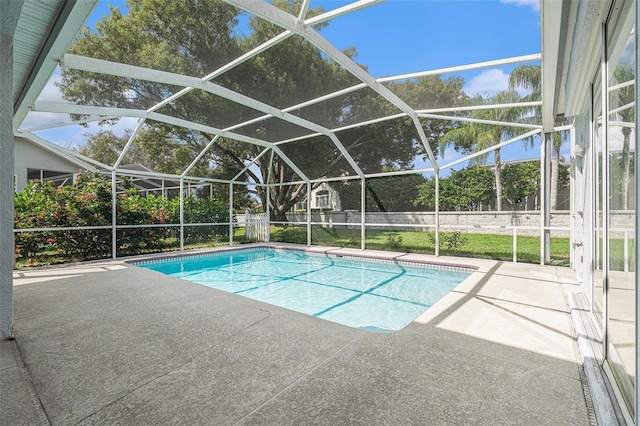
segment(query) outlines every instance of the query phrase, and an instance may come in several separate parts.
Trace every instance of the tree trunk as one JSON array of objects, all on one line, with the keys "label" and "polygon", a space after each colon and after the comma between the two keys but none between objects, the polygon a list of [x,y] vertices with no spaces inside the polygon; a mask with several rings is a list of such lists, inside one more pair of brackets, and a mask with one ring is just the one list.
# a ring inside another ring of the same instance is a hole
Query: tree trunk
[{"label": "tree trunk", "polygon": [[501,168],[500,149],[496,149],[494,152],[495,158],[495,168],[494,172],[495,174],[496,196],[496,211],[502,211],[502,189],[501,172]]},{"label": "tree trunk", "polygon": [[286,216],[286,210],[282,210],[277,208],[272,208],[271,211],[271,220],[277,222],[288,222],[288,220]]},{"label": "tree trunk", "polygon": [[630,172],[631,158],[629,150],[630,150],[630,135],[631,129],[627,128],[623,128],[622,132],[623,134],[622,161],[622,193],[621,208],[625,210],[629,208],[628,200],[630,179]]}]

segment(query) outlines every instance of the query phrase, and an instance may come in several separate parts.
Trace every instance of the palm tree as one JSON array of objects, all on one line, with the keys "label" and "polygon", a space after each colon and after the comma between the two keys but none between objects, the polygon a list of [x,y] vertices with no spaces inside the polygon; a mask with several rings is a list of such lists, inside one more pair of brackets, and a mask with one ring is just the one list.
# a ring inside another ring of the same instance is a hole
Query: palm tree
[{"label": "palm tree", "polygon": [[[440,152],[442,156],[446,148],[452,147],[457,150],[465,153],[478,152],[499,144],[504,140],[526,132],[526,130],[517,127],[471,122],[447,132],[440,140]],[[523,108],[491,108],[472,111],[470,118],[506,122],[516,122],[521,120],[523,116]],[[503,91],[491,96],[484,97],[479,96],[474,100],[480,104],[488,105],[520,102],[522,99],[516,91]],[[494,150],[495,162],[494,166],[496,199],[496,207],[497,211],[502,211],[502,187],[501,168],[500,147]],[[488,154],[474,158],[473,163],[480,164],[485,162]],[[524,142],[530,142],[530,138]]]},{"label": "palm tree", "polygon": [[[542,88],[541,83],[541,67],[538,65],[526,65],[514,68],[509,78],[509,86],[510,90],[515,90],[520,87],[531,92],[521,99],[526,102],[531,101],[538,101],[542,99],[541,92]],[[553,152],[551,162],[550,202],[550,209],[554,211],[557,207],[557,197],[559,182],[559,162],[561,149],[568,137],[568,131],[553,132]],[[540,121],[541,117],[541,107],[531,108],[530,112]]]},{"label": "palm tree", "polygon": [[[634,105],[635,97],[635,84],[627,84],[611,92],[612,97],[611,102],[611,109],[618,109],[613,120],[628,123],[634,123],[635,109]],[[630,169],[631,165],[630,144],[630,135],[633,127],[622,126],[623,143],[621,156],[622,164],[621,195],[621,208],[625,210],[629,208],[629,199]],[[627,65],[618,65],[615,69],[613,75],[613,79],[616,84],[621,84],[633,81],[635,77],[633,68]]]}]

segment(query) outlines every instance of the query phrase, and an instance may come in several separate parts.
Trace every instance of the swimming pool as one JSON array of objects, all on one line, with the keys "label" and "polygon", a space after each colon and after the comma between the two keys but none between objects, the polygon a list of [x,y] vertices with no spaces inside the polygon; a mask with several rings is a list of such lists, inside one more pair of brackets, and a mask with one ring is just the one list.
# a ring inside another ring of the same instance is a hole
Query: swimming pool
[{"label": "swimming pool", "polygon": [[136,263],[142,267],[176,277],[349,326],[372,331],[396,331],[405,327],[471,274],[472,270],[463,268],[447,269],[425,265],[363,258],[357,259],[270,248],[258,248],[217,252],[205,255]]}]

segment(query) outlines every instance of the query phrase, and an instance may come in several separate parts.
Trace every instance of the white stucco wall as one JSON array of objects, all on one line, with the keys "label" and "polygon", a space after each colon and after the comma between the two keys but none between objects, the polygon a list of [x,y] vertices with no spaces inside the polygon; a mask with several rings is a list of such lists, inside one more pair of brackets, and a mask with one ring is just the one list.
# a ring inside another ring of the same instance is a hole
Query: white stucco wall
[{"label": "white stucco wall", "polygon": [[27,169],[40,169],[64,173],[74,173],[85,169],[36,145],[23,138],[17,137],[14,140],[14,174],[16,175],[17,191],[22,191],[28,182]]}]

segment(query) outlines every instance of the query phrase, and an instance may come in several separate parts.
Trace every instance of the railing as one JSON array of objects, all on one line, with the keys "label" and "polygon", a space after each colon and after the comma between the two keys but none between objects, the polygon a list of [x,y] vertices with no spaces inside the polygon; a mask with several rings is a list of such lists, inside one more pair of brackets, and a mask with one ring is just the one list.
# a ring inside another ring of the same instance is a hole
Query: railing
[{"label": "railing", "polygon": [[[472,225],[450,225],[442,226],[439,226],[439,233],[448,232],[445,230],[455,230],[459,231],[474,230],[474,234],[480,234],[477,229],[485,229],[489,231],[493,229],[512,230],[512,236],[513,240],[512,249],[512,262],[517,263],[518,245],[518,230],[533,230],[540,231],[540,226],[504,225],[506,226]],[[432,224],[389,224],[388,223],[364,223],[365,229],[380,229],[385,228],[397,230],[428,230],[432,232],[436,231],[436,225]],[[309,226],[314,226],[346,228],[354,229],[363,226],[359,223],[351,222],[319,222],[309,222]],[[570,227],[545,227],[544,231],[557,231],[564,232],[568,235],[570,231]],[[543,254],[541,252],[541,263],[544,264]],[[571,246],[569,241],[569,251],[571,259]],[[625,258],[628,263],[628,254],[627,252]],[[302,223],[295,223],[295,225],[305,225]],[[365,244],[363,240],[362,245],[363,250]],[[524,235],[528,238],[532,235]],[[625,247],[628,247],[628,243],[625,243]],[[491,234],[491,232],[486,232],[486,234]],[[540,237],[539,233],[535,236]]]},{"label": "railing", "polygon": [[[206,223],[184,223],[183,227],[193,227],[216,225],[230,227],[230,231],[237,226],[245,228],[245,235],[248,240],[259,241],[269,241],[269,222],[266,214],[245,214],[244,222]],[[401,224],[334,222],[310,222],[304,223],[288,223],[288,225],[313,227],[312,226],[349,229],[358,229],[364,225],[365,229],[382,229],[435,231],[436,226],[432,224]],[[541,230],[541,227],[526,226],[448,225],[439,227],[439,233],[456,230],[463,231],[473,229],[475,234],[480,229],[486,230],[488,234],[492,234],[491,229],[501,229],[503,234],[505,230],[510,230],[512,237],[512,262],[518,263],[518,237],[522,235],[522,231]],[[108,230],[114,228],[110,225],[104,226],[64,227],[30,228],[14,229],[13,233],[32,233],[83,230]],[[630,249],[631,229],[615,229],[620,232],[624,238],[622,242],[623,262],[624,271],[630,271],[631,256]],[[116,230],[135,228],[179,228],[180,224],[148,224],[144,225],[115,225]],[[566,235],[569,231],[569,227],[545,227],[545,231],[555,232],[560,231]],[[573,258],[573,248],[570,244],[569,248],[570,258]],[[233,244],[233,234],[230,233],[230,243]],[[365,241],[361,241],[362,249],[365,245]],[[180,231],[175,235],[180,238]],[[310,239],[306,244],[311,244]],[[541,258],[541,263],[545,263]]]}]

